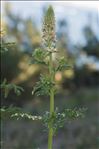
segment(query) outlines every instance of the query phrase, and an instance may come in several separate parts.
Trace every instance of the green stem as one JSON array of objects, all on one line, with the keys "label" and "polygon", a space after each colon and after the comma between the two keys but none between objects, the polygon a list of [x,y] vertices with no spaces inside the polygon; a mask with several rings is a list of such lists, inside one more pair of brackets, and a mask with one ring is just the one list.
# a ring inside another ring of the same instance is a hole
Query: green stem
[{"label": "green stem", "polygon": [[48,141],[48,149],[52,149],[52,144],[53,140],[52,142],[53,138],[53,128],[49,128]]},{"label": "green stem", "polygon": [[[51,120],[49,127],[48,141],[48,149],[52,149],[53,135],[53,131],[52,122]],[[50,115],[51,117],[54,112],[54,91],[53,86],[50,91]],[[52,83],[54,81],[53,68],[52,56],[52,52],[50,55],[50,62],[49,67],[49,71],[51,78]]]}]

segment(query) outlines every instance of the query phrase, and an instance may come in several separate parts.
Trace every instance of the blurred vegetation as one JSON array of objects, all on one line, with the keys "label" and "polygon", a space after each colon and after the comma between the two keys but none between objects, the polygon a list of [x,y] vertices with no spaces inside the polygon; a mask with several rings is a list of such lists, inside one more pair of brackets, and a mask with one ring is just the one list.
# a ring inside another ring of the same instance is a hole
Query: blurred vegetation
[{"label": "blurred vegetation", "polygon": [[[61,71],[57,72],[55,76],[57,83],[57,87],[59,90],[56,96],[55,102],[56,106],[62,110],[63,108],[80,107],[87,107],[88,109],[85,119],[81,120],[78,120],[64,126],[59,132],[57,136],[55,136],[54,149],[92,149],[99,149],[99,69],[97,69],[96,64],[99,63],[99,41],[97,37],[94,33],[90,25],[85,27],[83,30],[83,33],[86,40],[86,46],[82,46],[74,45],[72,47],[73,50],[77,49],[77,52],[72,53],[68,45],[69,44],[68,27],[68,22],[64,20],[59,20],[58,24],[57,39],[57,45],[58,51],[57,57],[63,56],[74,66],[69,70]],[[6,107],[13,106],[22,107],[25,112],[29,111],[30,113],[35,114],[43,114],[44,111],[48,109],[49,101],[48,97],[43,96],[39,97],[32,96],[32,89],[39,77],[40,72],[47,72],[46,67],[37,64],[29,65],[31,58],[31,54],[34,49],[42,47],[41,42],[41,31],[37,28],[35,20],[28,18],[24,19],[14,14],[11,8],[11,6],[6,3],[5,8],[5,15],[6,19],[2,23],[2,29],[4,32],[2,36],[2,42],[7,43],[15,43],[10,46],[6,46],[8,50],[7,52],[3,52],[1,58],[1,83],[6,78],[9,83],[15,84],[24,87],[24,92],[20,96],[16,96],[12,89],[6,100],[2,93],[1,105]],[[24,149],[22,148],[31,149],[47,149],[47,133],[43,131],[43,127],[40,122],[36,122],[32,123],[25,121],[8,121],[4,120],[2,127],[2,142],[1,140],[2,149]]]}]

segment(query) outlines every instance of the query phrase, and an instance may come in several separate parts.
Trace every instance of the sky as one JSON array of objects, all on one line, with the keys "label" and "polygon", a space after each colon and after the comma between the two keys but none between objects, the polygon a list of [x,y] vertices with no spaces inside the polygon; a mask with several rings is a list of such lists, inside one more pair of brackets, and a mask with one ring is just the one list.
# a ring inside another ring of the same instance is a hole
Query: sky
[{"label": "sky", "polygon": [[[78,43],[83,44],[85,44],[85,42],[84,38],[82,34],[82,28],[86,25],[88,25],[88,23],[92,26],[93,30],[97,35],[98,37],[99,33],[98,28],[96,24],[96,18],[98,22],[99,16],[99,2],[97,1],[56,1],[51,2],[53,1],[8,1],[6,2],[10,2],[12,7],[12,11],[16,14],[21,16],[24,18],[31,17],[29,18],[35,19],[36,22],[38,27],[41,28],[42,17],[43,15],[42,8],[49,5],[50,3],[53,7],[55,12],[56,21],[57,23],[59,19],[66,19],[68,22],[68,32],[72,43],[74,44]],[[5,4],[4,0],[2,3],[2,11],[4,14],[4,2]],[[91,15],[91,20],[88,19],[88,14],[90,13]]]}]

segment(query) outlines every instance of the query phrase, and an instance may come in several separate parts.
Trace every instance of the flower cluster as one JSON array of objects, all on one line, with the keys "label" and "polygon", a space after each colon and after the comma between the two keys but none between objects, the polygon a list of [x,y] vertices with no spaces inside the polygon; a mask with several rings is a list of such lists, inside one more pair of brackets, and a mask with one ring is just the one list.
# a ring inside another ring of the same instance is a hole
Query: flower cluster
[{"label": "flower cluster", "polygon": [[42,120],[42,116],[37,115],[36,117],[36,115],[32,115],[29,113],[24,113],[21,108],[13,107],[9,107],[7,108],[1,108],[0,111],[0,118],[4,120],[8,118],[9,119],[14,119],[19,120],[22,119],[35,121],[33,120]]},{"label": "flower cluster", "polygon": [[44,17],[43,27],[42,32],[43,36],[42,34],[43,43],[44,47],[46,47],[48,51],[54,52],[55,50],[56,52],[56,44],[55,29],[55,20],[53,8],[50,6],[47,11]]},{"label": "flower cluster", "polygon": [[14,113],[16,114],[12,114],[11,117],[12,118],[16,118],[18,120],[23,118],[27,119],[35,121],[33,120],[42,120],[42,117],[40,116],[34,116],[27,113]]}]

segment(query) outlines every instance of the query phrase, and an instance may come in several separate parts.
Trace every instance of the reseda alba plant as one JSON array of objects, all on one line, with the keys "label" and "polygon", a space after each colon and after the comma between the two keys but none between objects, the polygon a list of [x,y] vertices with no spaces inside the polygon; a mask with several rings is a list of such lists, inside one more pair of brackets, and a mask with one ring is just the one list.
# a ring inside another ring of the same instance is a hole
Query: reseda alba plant
[{"label": "reseda alba plant", "polygon": [[56,92],[55,78],[55,74],[57,71],[61,71],[65,69],[69,69],[67,68],[70,67],[67,63],[64,57],[61,58],[56,61],[58,61],[57,66],[54,66],[53,57],[53,55],[57,52],[56,43],[55,24],[55,18],[53,8],[50,6],[46,12],[44,18],[43,22],[42,35],[42,39],[43,49],[36,49],[33,53],[33,62],[37,64],[43,64],[48,68],[48,72],[47,76],[45,75],[40,75],[40,79],[39,82],[37,82],[32,92],[32,94],[36,94],[37,96],[44,95],[49,95],[50,99],[50,112],[46,112],[42,118],[43,122],[44,122],[45,126],[47,126],[49,132],[48,133],[48,149],[52,149],[52,144],[53,136],[58,129],[58,128],[63,126],[64,123],[67,118],[75,118],[83,115],[81,109],[77,110],[76,109],[72,110],[70,109],[66,109],[61,113],[59,113],[57,107],[55,110],[54,105],[54,96]]}]

